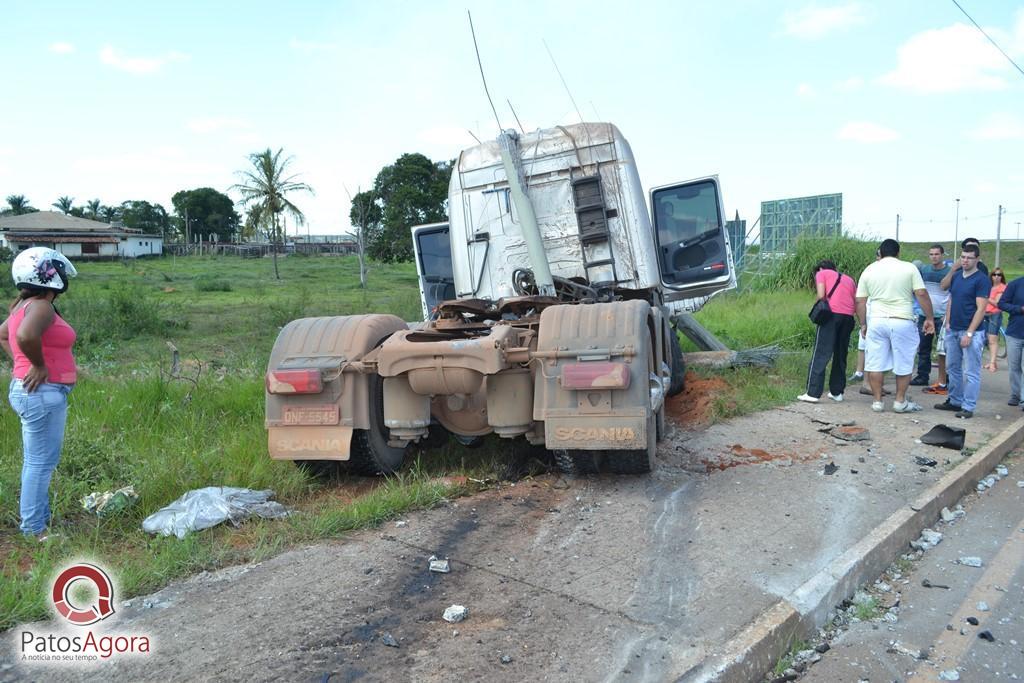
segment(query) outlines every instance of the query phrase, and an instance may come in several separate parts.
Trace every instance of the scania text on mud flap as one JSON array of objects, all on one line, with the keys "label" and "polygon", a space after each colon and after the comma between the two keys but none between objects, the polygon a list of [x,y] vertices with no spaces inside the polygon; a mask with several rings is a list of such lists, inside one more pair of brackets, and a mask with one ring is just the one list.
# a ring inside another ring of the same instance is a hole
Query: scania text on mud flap
[{"label": "scania text on mud flap", "polygon": [[325,472],[339,464],[363,473],[390,473],[401,467],[407,447],[432,433],[449,433],[465,444],[491,433],[551,449],[560,467],[569,473],[649,471],[664,425],[664,398],[682,390],[684,369],[673,316],[698,310],[712,296],[736,285],[718,181],[714,176],[655,188],[645,197],[629,144],[612,123],[583,123],[518,134],[512,131],[461,152],[451,174],[448,202],[449,222],[414,227],[412,233],[424,321],[413,325],[387,314],[298,319],[281,329],[266,371],[266,422],[270,455]]}]

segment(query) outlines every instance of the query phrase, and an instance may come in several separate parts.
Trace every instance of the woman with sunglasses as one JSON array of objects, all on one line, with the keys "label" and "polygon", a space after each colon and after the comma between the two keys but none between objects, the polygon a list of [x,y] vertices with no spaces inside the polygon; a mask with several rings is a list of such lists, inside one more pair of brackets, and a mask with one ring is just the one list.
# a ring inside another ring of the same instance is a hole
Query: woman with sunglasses
[{"label": "woman with sunglasses", "polygon": [[993,373],[998,369],[996,364],[999,331],[1002,325],[1002,312],[997,305],[1007,285],[1003,271],[998,267],[992,270],[990,277],[992,285],[986,308],[985,322],[989,352],[989,362],[985,367]]}]

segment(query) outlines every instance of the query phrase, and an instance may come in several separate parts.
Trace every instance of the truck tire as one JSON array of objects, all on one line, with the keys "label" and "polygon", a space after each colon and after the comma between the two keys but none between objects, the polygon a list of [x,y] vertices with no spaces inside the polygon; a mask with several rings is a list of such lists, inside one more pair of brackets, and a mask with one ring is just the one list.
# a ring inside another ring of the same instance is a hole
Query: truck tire
[{"label": "truck tire", "polygon": [[294,463],[298,468],[311,477],[315,479],[322,480],[331,479],[339,474],[341,461],[323,460],[295,460]]},{"label": "truck tire", "polygon": [[349,473],[367,475],[388,475],[397,472],[403,464],[407,447],[397,448],[388,445],[388,430],[384,423],[383,404],[383,377],[375,374],[368,377],[369,386],[370,428],[353,430],[350,450],[350,457],[346,464],[346,469]]},{"label": "truck tire", "polygon": [[573,476],[584,476],[598,473],[603,451],[570,449],[555,449],[552,453],[558,468],[565,474]]},{"label": "truck tire", "polygon": [[671,339],[670,343],[671,359],[671,376],[670,385],[668,391],[668,396],[674,396],[679,394],[685,389],[685,364],[676,329],[671,326]]}]

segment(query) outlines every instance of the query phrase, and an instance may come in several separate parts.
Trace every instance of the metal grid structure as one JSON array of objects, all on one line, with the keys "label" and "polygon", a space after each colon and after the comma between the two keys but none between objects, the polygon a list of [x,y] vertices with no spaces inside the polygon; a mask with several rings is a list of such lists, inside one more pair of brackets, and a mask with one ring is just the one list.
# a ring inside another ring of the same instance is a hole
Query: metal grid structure
[{"label": "metal grid structure", "polygon": [[832,194],[764,201],[761,206],[760,250],[763,255],[779,255],[791,253],[795,248],[796,242],[799,238],[808,236],[821,237],[842,236],[842,193]]},{"label": "metal grid structure", "polygon": [[746,239],[747,221],[738,219],[738,214],[735,220],[726,221],[726,229],[732,251],[733,259],[735,266],[738,270],[742,270],[746,248],[745,239]]}]

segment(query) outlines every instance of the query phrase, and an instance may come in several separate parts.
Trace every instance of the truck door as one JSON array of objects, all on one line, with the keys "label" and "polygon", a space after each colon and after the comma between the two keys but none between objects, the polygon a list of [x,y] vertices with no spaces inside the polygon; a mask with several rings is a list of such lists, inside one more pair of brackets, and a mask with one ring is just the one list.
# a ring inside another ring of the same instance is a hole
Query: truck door
[{"label": "truck door", "polygon": [[652,221],[662,283],[665,289],[665,301],[672,301],[707,296],[717,291],[734,287],[736,283],[730,247],[728,242],[719,186],[715,176],[651,189],[651,205]]},{"label": "truck door", "polygon": [[414,227],[412,233],[424,320],[428,319],[438,304],[443,301],[456,298],[452,262],[448,222]]}]

